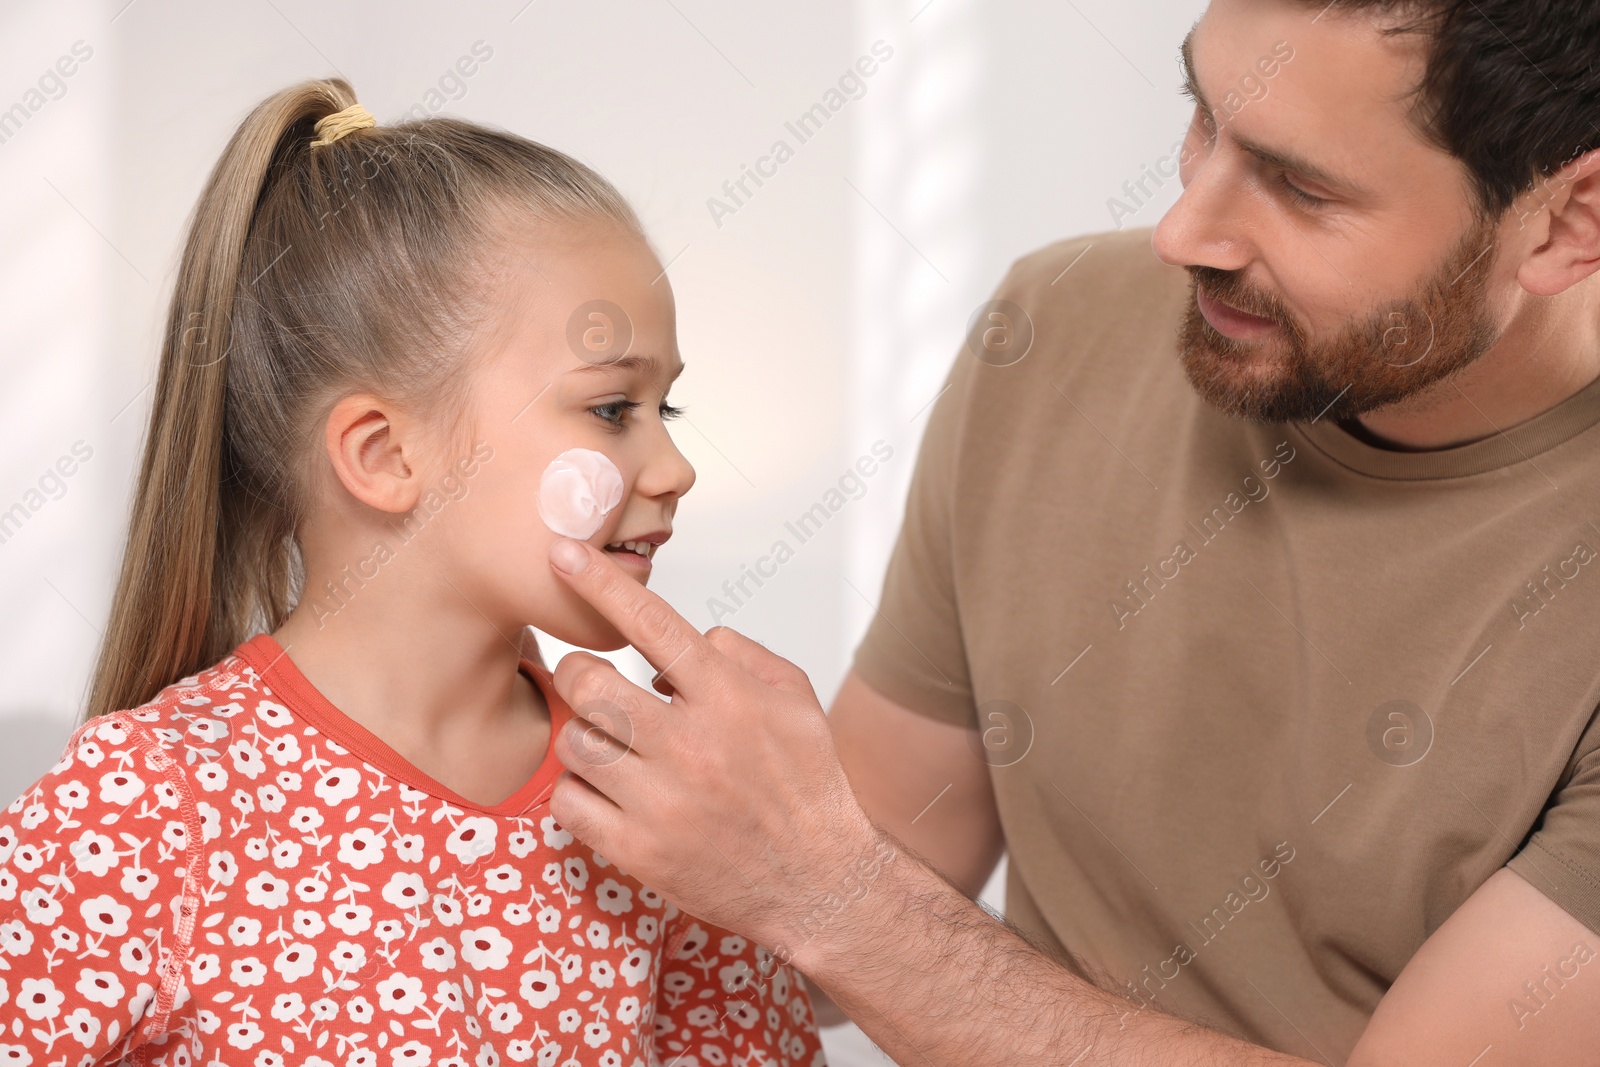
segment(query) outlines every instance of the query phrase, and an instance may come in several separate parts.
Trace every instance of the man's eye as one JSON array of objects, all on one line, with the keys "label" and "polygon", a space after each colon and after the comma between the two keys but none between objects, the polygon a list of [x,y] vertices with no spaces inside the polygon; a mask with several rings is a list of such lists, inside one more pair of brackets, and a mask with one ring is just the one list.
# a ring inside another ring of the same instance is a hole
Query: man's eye
[{"label": "man's eye", "polygon": [[1276,177],[1276,182],[1291,199],[1307,209],[1317,209],[1330,202],[1325,198],[1319,197],[1307,192],[1291,181],[1284,172],[1279,171]]}]

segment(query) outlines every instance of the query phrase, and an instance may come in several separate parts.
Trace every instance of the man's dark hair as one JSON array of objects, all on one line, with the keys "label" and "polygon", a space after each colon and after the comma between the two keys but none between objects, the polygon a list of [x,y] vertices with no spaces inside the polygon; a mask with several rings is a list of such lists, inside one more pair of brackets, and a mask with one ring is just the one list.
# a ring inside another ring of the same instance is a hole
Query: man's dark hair
[{"label": "man's dark hair", "polygon": [[1600,144],[1600,71],[1600,3],[1595,0],[1332,0],[1298,0],[1305,5],[1324,9],[1329,17],[1365,11],[1401,19],[1383,30],[1388,35],[1419,33],[1432,39],[1426,72],[1415,93],[1413,120],[1429,141],[1463,162],[1473,177],[1481,213],[1495,219],[1504,213],[1521,193]]}]

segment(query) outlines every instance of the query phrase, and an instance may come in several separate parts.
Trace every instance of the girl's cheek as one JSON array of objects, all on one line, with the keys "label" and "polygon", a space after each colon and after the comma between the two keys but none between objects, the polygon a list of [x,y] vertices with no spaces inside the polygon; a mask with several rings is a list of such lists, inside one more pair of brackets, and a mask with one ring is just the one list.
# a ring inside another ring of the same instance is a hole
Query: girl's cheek
[{"label": "girl's cheek", "polygon": [[551,530],[560,536],[583,540],[589,539],[603,526],[606,517],[622,502],[624,482],[620,470],[605,454],[591,449],[573,448],[562,453],[548,465],[541,476],[538,494],[539,516]]}]

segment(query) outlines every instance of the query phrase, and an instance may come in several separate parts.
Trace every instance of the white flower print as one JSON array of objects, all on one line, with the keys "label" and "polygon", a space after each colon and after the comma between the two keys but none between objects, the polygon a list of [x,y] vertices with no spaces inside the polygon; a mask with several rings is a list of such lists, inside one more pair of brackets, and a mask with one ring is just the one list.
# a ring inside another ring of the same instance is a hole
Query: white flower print
[{"label": "white flower print", "polygon": [[133,937],[123,942],[119,950],[119,962],[123,970],[133,974],[144,975],[148,973],[151,963],[151,956],[148,946],[141,938]]},{"label": "white flower print", "polygon": [[84,1007],[79,1007],[67,1015],[64,1021],[68,1032],[85,1048],[91,1047],[100,1033],[101,1025],[100,1020]]},{"label": "white flower print", "polygon": [[542,1011],[560,995],[560,987],[555,974],[547,970],[525,971],[521,979],[520,994],[534,1009]]},{"label": "white flower print", "polygon": [[114,840],[92,830],[86,830],[71,846],[70,851],[79,870],[95,877],[102,877],[119,862]]},{"label": "white flower print", "polygon": [[362,827],[350,832],[341,833],[339,840],[338,860],[356,870],[362,870],[382,861],[385,847],[385,840],[381,835],[369,828]]},{"label": "white flower print", "polygon": [[328,918],[328,924],[348,935],[355,935],[370,929],[373,912],[370,906],[346,903],[336,907]]},{"label": "white flower print", "polygon": [[260,1027],[254,1022],[238,1022],[227,1026],[227,1039],[230,1046],[244,1050],[248,1050],[263,1039],[264,1033]]},{"label": "white flower print", "polygon": [[507,847],[512,856],[519,859],[524,858],[534,851],[537,846],[537,838],[531,831],[524,829],[518,829],[509,834],[507,838]]},{"label": "white flower print", "polygon": [[296,942],[289,945],[274,959],[273,969],[287,982],[295,982],[310,976],[314,972],[317,955],[316,949],[308,944]]},{"label": "white flower print", "polygon": [[271,1010],[272,1017],[279,1021],[288,1022],[299,1018],[306,1012],[306,1007],[300,994],[296,992],[286,992],[278,994],[273,1003]]},{"label": "white flower print", "polygon": [[[221,811],[214,806],[204,801],[199,801],[196,806],[202,822],[202,843],[209,842],[221,837]],[[176,797],[174,802],[172,806],[176,806]]]},{"label": "white flower print", "polygon": [[428,1048],[419,1042],[413,1040],[405,1043],[391,1050],[391,1060],[394,1067],[427,1067],[431,1062],[431,1054]]},{"label": "white flower print", "polygon": [[269,783],[257,788],[257,797],[261,810],[268,813],[276,813],[281,811],[286,803],[286,798],[282,790],[276,785]]},{"label": "white flower print", "polygon": [[301,756],[300,748],[297,740],[293,734],[282,734],[272,739],[267,745],[266,754],[278,767],[286,767],[298,761]]},{"label": "white flower print", "polygon": [[449,972],[455,968],[455,951],[453,945],[441,937],[436,937],[422,945],[420,949],[423,967],[429,970],[440,972]]},{"label": "white flower print", "polygon": [[355,770],[345,767],[336,767],[321,776],[312,791],[329,807],[338,807],[356,796],[359,790],[360,776]]},{"label": "white flower print", "polygon": [[488,926],[475,929],[462,929],[460,936],[460,953],[463,960],[475,969],[502,969],[507,966],[512,945],[510,941],[502,936],[496,927]]},{"label": "white flower print", "polygon": [[251,877],[246,883],[246,900],[250,905],[271,909],[281,908],[288,904],[289,882],[264,872]]},{"label": "white flower print", "polygon": [[48,926],[53,924],[63,911],[63,906],[48,892],[41,888],[33,888],[22,892],[21,899],[27,921],[39,926]]},{"label": "white flower print", "polygon": [[225,851],[212,852],[208,862],[208,878],[222,886],[231,886],[238,871],[237,864],[231,852]]},{"label": "white flower print", "polygon": [[612,878],[606,878],[596,888],[596,905],[602,910],[612,915],[619,916],[633,909],[632,890]]},{"label": "white flower print", "polygon": [[237,916],[229,925],[227,931],[228,938],[235,946],[256,945],[259,941],[262,923],[257,919],[246,916]]},{"label": "white flower print", "polygon": [[463,913],[460,903],[451,897],[440,895],[434,895],[432,902],[434,914],[442,926],[452,926],[460,924],[463,920]]},{"label": "white flower print", "polygon": [[80,971],[80,977],[75,986],[76,992],[96,1003],[109,1007],[115,1007],[120,1003],[126,992],[116,973],[111,971],[99,971],[85,968]]},{"label": "white flower print", "polygon": [[229,734],[227,723],[217,720],[202,719],[191,723],[187,731],[198,745],[212,745],[218,743]]},{"label": "white flower print", "polygon": [[214,953],[204,953],[196,956],[190,961],[190,974],[192,983],[196,985],[203,985],[221,975],[220,958]]},{"label": "white flower print", "polygon": [[[170,687],[159,700],[78,731],[58,766],[0,812],[0,1043],[0,1067],[83,1067],[160,1017],[168,1029],[140,1035],[157,1067],[521,1067],[681,1065],[807,1067],[820,1060],[808,1001],[784,968],[755,969],[758,948],[737,935],[692,920],[563,829],[543,804],[511,815],[418,789],[396,758],[329,730],[338,718],[305,719],[282,701],[296,692],[261,675],[245,659],[229,659],[228,670]],[[749,1029],[720,1020],[729,991],[750,1001]],[[716,1018],[702,1032],[684,1031],[685,1014],[700,1007]],[[687,930],[691,959],[662,958]]]},{"label": "white flower print", "polygon": [[404,1015],[424,1006],[427,998],[424,992],[422,980],[396,972],[388,978],[378,983],[376,987],[379,997],[378,1007],[381,1011]]},{"label": "white flower print", "polygon": [[290,725],[293,721],[293,716],[287,707],[277,703],[263,700],[256,705],[256,713],[264,724],[280,728]]},{"label": "white flower print", "polygon": [[0,951],[12,956],[23,956],[33,947],[34,935],[21,920],[13,920],[0,925]]},{"label": "white flower print", "polygon": [[233,985],[241,987],[256,986],[263,984],[266,976],[266,967],[256,957],[245,957],[231,961],[230,978]]},{"label": "white flower print", "polygon": [[99,798],[103,803],[119,806],[129,806],[144,790],[145,784],[138,776],[126,771],[116,771],[101,776],[99,783]]},{"label": "white flower print", "polygon": [[573,838],[570,833],[559,827],[552,816],[545,816],[541,821],[544,842],[546,846],[555,849],[562,849],[572,842]]},{"label": "white flower print", "polygon": [[366,963],[366,951],[364,945],[347,941],[339,941],[329,957],[330,964],[335,970],[347,973],[361,969]]},{"label": "white flower print", "polygon": [[129,867],[124,870],[119,882],[120,889],[131,896],[136,901],[146,901],[156,887],[158,880],[153,872],[143,867]]},{"label": "white flower print", "polygon": [[593,1020],[584,1027],[583,1041],[592,1048],[598,1048],[610,1038],[610,1032],[606,1023],[600,1020]]},{"label": "white flower print", "polygon": [[55,1018],[66,995],[57,988],[50,978],[24,978],[21,983],[15,1002],[33,1021],[40,1021]]},{"label": "white flower print", "polygon": [[649,971],[651,962],[651,955],[650,951],[641,947],[634,947],[619,965],[619,971],[629,986],[635,986],[645,979]]},{"label": "white flower print", "polygon": [[496,824],[490,819],[478,815],[463,819],[446,839],[445,848],[463,864],[470,864],[483,857],[491,854],[495,848]]},{"label": "white flower print", "polygon": [[227,788],[228,782],[227,771],[219,763],[212,762],[201,765],[195,769],[194,776],[204,790],[210,792],[218,792]]},{"label": "white flower print", "polygon": [[503,864],[490,869],[484,875],[485,887],[492,892],[503,893],[509,893],[522,889],[522,878],[520,869],[509,864]]},{"label": "white flower print", "polygon": [[119,902],[111,895],[101,895],[84,901],[80,906],[80,912],[85,924],[89,930],[113,937],[120,937],[128,933],[128,921],[132,914],[131,909]]},{"label": "white flower print", "polygon": [[414,873],[401,871],[393,873],[381,892],[383,899],[399,908],[408,909],[419,906],[427,901],[428,896],[425,884],[420,876]]},{"label": "white flower print", "polygon": [[399,836],[395,843],[395,854],[397,858],[405,862],[418,863],[422,862],[424,840],[420,835],[412,834]]}]

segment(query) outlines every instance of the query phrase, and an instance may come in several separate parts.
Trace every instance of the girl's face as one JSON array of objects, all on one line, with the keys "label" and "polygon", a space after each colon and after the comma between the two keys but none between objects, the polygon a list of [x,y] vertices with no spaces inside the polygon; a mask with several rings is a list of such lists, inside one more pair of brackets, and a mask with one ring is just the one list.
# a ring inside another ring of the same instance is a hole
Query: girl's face
[{"label": "girl's face", "polygon": [[674,445],[664,423],[676,415],[666,396],[684,367],[676,344],[674,303],[669,281],[656,257],[640,239],[610,231],[587,230],[552,237],[548,232],[514,244],[498,307],[485,325],[486,347],[470,387],[476,446],[472,456],[442,456],[443,468],[465,484],[456,518],[442,531],[459,588],[492,622],[534,626],[566,642],[596,650],[615,650],[626,643],[615,628],[553,576],[547,554],[557,536],[539,516],[540,479],[553,459],[574,448],[605,455],[622,476],[622,497],[587,542],[603,549],[641,585],[649,580],[654,556],[670,538],[678,500],[694,483],[695,471]]}]

